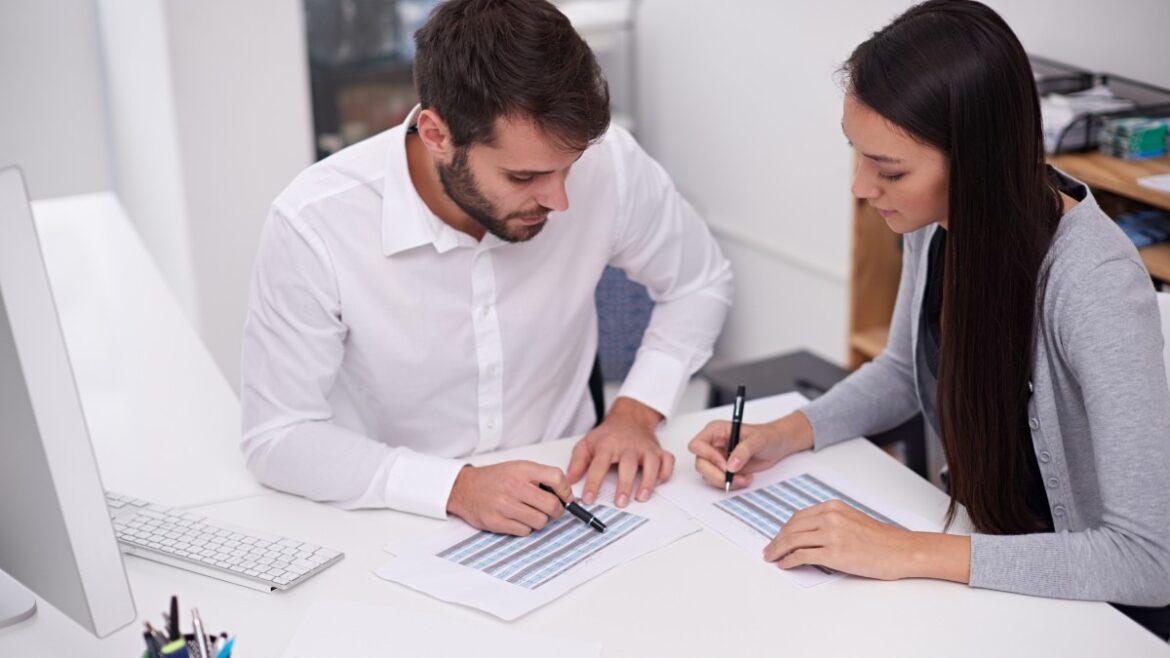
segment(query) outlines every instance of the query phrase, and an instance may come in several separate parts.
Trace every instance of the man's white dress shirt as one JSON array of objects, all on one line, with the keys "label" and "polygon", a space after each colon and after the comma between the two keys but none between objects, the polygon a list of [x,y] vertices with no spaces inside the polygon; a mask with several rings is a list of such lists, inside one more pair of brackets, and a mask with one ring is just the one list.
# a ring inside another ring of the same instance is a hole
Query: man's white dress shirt
[{"label": "man's white dress shirt", "polygon": [[414,189],[407,167],[405,134],[418,109],[402,125],[356,144],[306,169],[275,199],[261,237],[244,332],[242,366],[243,451],[253,475],[268,486],[347,507],[386,507],[443,518],[453,481],[469,455],[585,433],[596,420],[587,385],[599,341],[594,292],[606,264],[618,267],[647,288],[656,305],[636,359],[620,393],[669,415],[688,379],[709,357],[733,297],[731,268],[696,212],[678,194],[664,170],[616,125],[577,161],[567,179],[568,211],[551,213],[543,232],[528,242],[509,244],[489,234],[479,241],[448,226],[429,210]]}]

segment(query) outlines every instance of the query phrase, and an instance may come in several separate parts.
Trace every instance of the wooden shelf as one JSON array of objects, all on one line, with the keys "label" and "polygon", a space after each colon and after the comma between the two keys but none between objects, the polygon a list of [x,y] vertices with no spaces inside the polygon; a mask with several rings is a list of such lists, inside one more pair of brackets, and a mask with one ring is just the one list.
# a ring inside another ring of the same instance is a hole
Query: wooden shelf
[{"label": "wooden shelf", "polygon": [[850,336],[849,346],[852,351],[857,353],[866,360],[871,360],[880,354],[887,345],[889,332],[888,327],[875,327],[855,333]]},{"label": "wooden shelf", "polygon": [[[882,352],[888,340],[888,324],[896,295],[901,263],[901,254],[896,236],[886,226],[880,216],[864,202],[854,201],[853,259],[850,286],[849,367],[853,370]],[[1136,161],[1126,161],[1097,153],[1079,153],[1050,156],[1050,163],[1093,188],[1105,191],[1161,209],[1170,210],[1170,195],[1140,186],[1136,182],[1137,178],[1151,175],[1170,174],[1170,157]],[[1164,282],[1170,282],[1170,243],[1162,243],[1138,250],[1152,277]]]},{"label": "wooden shelf", "polygon": [[1161,209],[1170,210],[1170,194],[1154,190],[1138,185],[1136,181],[1140,177],[1162,174],[1170,174],[1170,157],[1166,157],[1133,161],[1128,161],[1093,152],[1049,156],[1049,163],[1094,188],[1099,188]]},{"label": "wooden shelf", "polygon": [[[1122,160],[1099,153],[1079,153],[1049,156],[1050,163],[1092,187],[1097,188],[1165,210],[1170,210],[1170,194],[1143,187],[1137,184],[1137,178],[1151,175],[1170,174],[1170,157],[1131,161]],[[1170,245],[1164,243],[1140,249],[1140,254],[1152,277],[1170,282]]]},{"label": "wooden shelf", "polygon": [[1165,242],[1139,249],[1139,253],[1152,277],[1164,282],[1170,282],[1170,243]]}]

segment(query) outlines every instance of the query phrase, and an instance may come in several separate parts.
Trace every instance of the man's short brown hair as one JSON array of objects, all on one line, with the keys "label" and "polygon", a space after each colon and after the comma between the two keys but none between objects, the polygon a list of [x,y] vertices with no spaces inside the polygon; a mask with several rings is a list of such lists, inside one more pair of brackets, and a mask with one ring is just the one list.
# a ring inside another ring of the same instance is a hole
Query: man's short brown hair
[{"label": "man's short brown hair", "polygon": [[477,143],[492,143],[495,120],[504,116],[530,119],[567,149],[582,150],[604,133],[610,121],[608,86],[591,50],[558,8],[543,0],[446,0],[435,9],[424,27],[416,33],[415,83],[422,107],[435,110],[447,123],[455,146],[462,147]]}]

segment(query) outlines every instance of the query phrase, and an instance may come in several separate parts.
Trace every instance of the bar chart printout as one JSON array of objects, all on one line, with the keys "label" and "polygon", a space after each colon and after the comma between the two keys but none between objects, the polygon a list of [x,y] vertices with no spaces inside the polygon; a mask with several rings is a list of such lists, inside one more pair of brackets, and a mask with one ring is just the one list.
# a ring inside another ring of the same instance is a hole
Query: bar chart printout
[{"label": "bar chart printout", "polygon": [[830,500],[840,500],[880,522],[901,528],[897,523],[826,484],[814,476],[805,473],[786,480],[732,497],[716,501],[715,506],[751,527],[768,539],[773,538],[796,511]]},{"label": "bar chart printout", "polygon": [[486,532],[479,532],[439,552],[437,557],[477,570],[509,583],[533,590],[543,585],[634,530],[646,522],[646,518],[603,505],[594,505],[588,510],[609,527],[604,533],[598,533],[567,512],[540,531],[525,537],[515,537]]}]

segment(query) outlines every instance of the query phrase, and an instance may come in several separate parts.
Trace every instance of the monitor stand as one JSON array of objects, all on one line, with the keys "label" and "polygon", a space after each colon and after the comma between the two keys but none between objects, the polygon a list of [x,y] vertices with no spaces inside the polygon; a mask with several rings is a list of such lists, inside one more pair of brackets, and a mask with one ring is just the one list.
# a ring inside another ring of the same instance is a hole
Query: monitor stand
[{"label": "monitor stand", "polygon": [[4,572],[0,570],[0,629],[18,623],[33,616],[36,612],[36,600],[28,590]]}]

